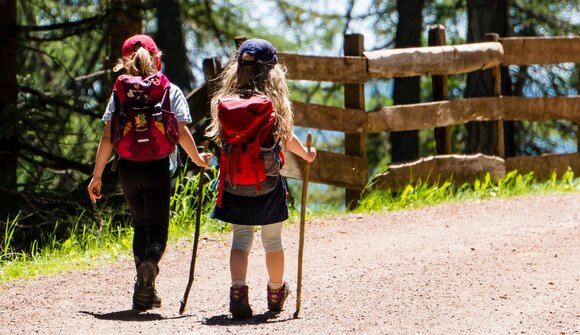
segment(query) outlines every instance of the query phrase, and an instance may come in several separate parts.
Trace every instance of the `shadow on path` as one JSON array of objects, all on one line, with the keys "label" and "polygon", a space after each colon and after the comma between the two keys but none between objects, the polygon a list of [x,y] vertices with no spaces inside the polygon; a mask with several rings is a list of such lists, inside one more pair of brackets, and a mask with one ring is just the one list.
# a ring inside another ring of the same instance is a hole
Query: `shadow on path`
[{"label": "shadow on path", "polygon": [[278,319],[280,313],[274,312],[266,312],[262,314],[256,314],[251,317],[246,319],[240,319],[232,318],[231,315],[223,314],[210,317],[201,322],[202,324],[207,325],[229,326],[232,325],[246,325],[270,323],[283,322],[288,321],[293,319]]},{"label": "shadow on path", "polygon": [[79,311],[79,313],[90,315],[98,319],[103,320],[126,321],[154,321],[183,318],[188,316],[168,317],[164,317],[157,313],[145,313],[137,311],[130,309],[131,310],[126,310],[107,313],[98,313],[87,311]]}]

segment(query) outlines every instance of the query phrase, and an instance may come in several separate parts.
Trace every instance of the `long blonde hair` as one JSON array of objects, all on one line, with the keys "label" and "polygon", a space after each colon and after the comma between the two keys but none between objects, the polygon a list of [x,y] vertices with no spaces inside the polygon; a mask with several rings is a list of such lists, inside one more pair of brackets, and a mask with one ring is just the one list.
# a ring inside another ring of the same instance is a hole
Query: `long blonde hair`
[{"label": "long blonde hair", "polygon": [[140,46],[136,51],[129,56],[118,59],[117,63],[113,69],[113,71],[117,72],[122,69],[124,69],[126,74],[136,76],[147,77],[154,74],[158,72],[158,62],[160,62],[161,52],[159,52],[155,55],[153,55],[146,49]]},{"label": "long blonde hair", "polygon": [[[290,140],[292,136],[293,120],[293,115],[288,88],[286,84],[286,67],[276,64],[272,67],[263,67],[267,74],[257,74],[263,78],[259,85],[251,85],[250,90],[252,94],[263,95],[267,97],[271,100],[276,111],[276,121],[274,127],[274,137],[283,142]],[[231,57],[228,64],[218,78],[220,87],[213,96],[211,102],[211,122],[206,131],[206,136],[219,145],[223,142],[221,125],[218,119],[217,110],[219,100],[229,97],[243,95],[248,95],[247,78],[244,78],[250,73],[254,74],[254,78],[250,79],[256,79],[256,73],[246,71],[250,69],[251,65],[246,65],[238,66],[238,52],[236,51]]]}]

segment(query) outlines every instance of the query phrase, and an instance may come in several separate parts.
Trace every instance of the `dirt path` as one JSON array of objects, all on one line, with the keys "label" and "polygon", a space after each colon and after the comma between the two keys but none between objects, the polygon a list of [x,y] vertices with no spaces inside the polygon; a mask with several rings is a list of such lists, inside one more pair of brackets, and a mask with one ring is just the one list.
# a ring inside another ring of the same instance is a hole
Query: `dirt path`
[{"label": "dirt path", "polygon": [[[261,245],[257,240],[250,260],[249,282],[251,303],[257,316],[246,322],[231,321],[227,314],[229,278],[228,265],[229,235],[208,237],[200,246],[196,278],[184,317],[179,315],[179,302],[186,284],[191,251],[189,241],[168,247],[157,286],[163,301],[163,307],[141,315],[131,313],[132,267],[130,260],[104,268],[0,285],[0,334],[342,334],[580,334],[580,193],[562,195],[484,201],[373,215],[349,215],[311,221],[307,224],[301,319],[292,319],[296,294],[291,294],[285,310],[276,317],[266,314],[265,298],[266,276]],[[285,230],[288,280],[296,287],[297,224]]]}]

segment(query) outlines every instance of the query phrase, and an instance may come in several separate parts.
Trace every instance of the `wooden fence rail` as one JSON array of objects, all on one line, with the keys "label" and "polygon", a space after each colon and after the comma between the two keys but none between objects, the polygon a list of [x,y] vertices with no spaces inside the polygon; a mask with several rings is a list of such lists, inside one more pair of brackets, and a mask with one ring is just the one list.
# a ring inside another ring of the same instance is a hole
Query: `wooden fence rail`
[{"label": "wooden fence rail", "polygon": [[560,176],[570,168],[577,175],[580,170],[580,155],[577,153],[570,153],[568,154],[546,154],[538,156],[530,156],[510,157],[506,159],[505,171],[510,171],[517,170],[521,173],[525,174],[531,172],[539,179],[547,179],[555,172]]},{"label": "wooden fence rail", "polygon": [[279,53],[279,61],[287,67],[289,72],[288,79],[297,80],[303,80],[320,81],[344,83],[363,83],[367,81],[367,60],[363,57],[351,57],[353,56],[337,57],[302,55],[283,53]]},{"label": "wooden fence rail", "polygon": [[[362,157],[353,156],[323,151],[317,151],[316,163],[313,163],[310,168],[310,175],[309,180],[313,182],[336,186],[344,188],[362,190],[366,185],[368,181],[368,164],[366,159]],[[304,161],[288,151],[286,154],[286,162],[282,170],[283,175],[290,178],[302,179],[302,174]]]},{"label": "wooden fence rail", "polygon": [[499,38],[504,50],[504,54],[503,65],[525,65],[540,64],[575,63],[580,63],[580,37],[519,37],[515,38]]},{"label": "wooden fence rail", "polygon": [[494,156],[489,156],[481,154],[475,155],[443,155],[426,157],[413,162],[393,165],[387,172],[375,176],[373,188],[380,190],[400,191],[406,187],[410,181],[420,181],[431,184],[436,183],[442,183],[447,180],[451,179],[456,183],[461,184],[467,182],[471,182],[476,178],[481,178],[488,172],[494,180],[505,176],[506,170],[504,159]]},{"label": "wooden fence rail", "polygon": [[370,79],[377,78],[388,78],[427,75],[445,75],[458,74],[487,69],[497,66],[541,64],[574,63],[580,63],[580,37],[542,37],[540,38],[500,38],[498,42],[489,42],[439,46],[379,50],[364,53],[364,57],[345,56],[341,57],[317,56],[280,53],[280,61],[288,67],[289,79],[296,80],[306,80],[345,83],[363,83]]},{"label": "wooden fence rail", "polygon": [[368,60],[368,73],[370,78],[383,78],[406,77],[425,75],[445,75],[466,73],[491,68],[501,64],[503,56],[503,49],[501,43],[492,42],[458,45],[453,45],[411,48],[389,49],[364,53]]},{"label": "wooden fence rail", "polygon": [[440,183],[451,178],[455,183],[461,184],[467,182],[472,182],[477,178],[481,179],[488,172],[493,180],[504,177],[507,172],[515,170],[523,174],[533,172],[535,177],[540,180],[547,179],[554,173],[560,176],[570,169],[576,173],[580,172],[580,156],[577,152],[568,154],[547,154],[536,156],[509,157],[505,159],[495,156],[489,156],[480,154],[470,155],[444,155],[425,157],[413,162],[391,165],[388,171],[374,176],[373,181],[373,189],[379,190],[402,191],[410,182],[419,180],[428,183]]},{"label": "wooden fence rail", "polygon": [[554,119],[576,121],[580,120],[580,97],[549,97],[535,98],[502,96],[498,97],[470,98],[459,100],[433,102],[405,105],[385,107],[379,111],[367,113],[367,130],[372,133],[383,132],[414,130],[463,124],[471,121],[512,120],[525,120],[535,122],[540,122]]},{"label": "wooden fence rail", "polygon": [[470,98],[459,100],[430,102],[414,104],[385,107],[375,112],[366,112],[362,110],[327,106],[293,101],[295,120],[295,124],[302,127],[344,132],[361,132],[365,130],[371,133],[402,131],[425,129],[463,124],[471,121],[512,120],[525,120],[533,122],[541,122],[549,120],[559,120],[580,121],[580,97],[576,96],[564,97],[545,97],[537,98],[500,96],[496,97]]},{"label": "wooden fence rail", "polygon": [[293,101],[294,121],[295,125],[307,128],[314,128],[323,130],[336,131],[348,133],[361,133],[367,129],[367,113],[363,110],[350,108],[334,107],[316,104],[310,104],[301,102]]}]

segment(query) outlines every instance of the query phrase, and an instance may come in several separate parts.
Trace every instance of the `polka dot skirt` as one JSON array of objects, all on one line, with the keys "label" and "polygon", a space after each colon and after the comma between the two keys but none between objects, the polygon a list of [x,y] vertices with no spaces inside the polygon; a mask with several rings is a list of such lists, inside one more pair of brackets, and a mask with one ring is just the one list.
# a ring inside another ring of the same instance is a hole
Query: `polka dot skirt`
[{"label": "polka dot skirt", "polygon": [[272,192],[262,195],[254,197],[250,197],[235,195],[224,191],[223,195],[221,208],[215,207],[210,217],[230,223],[244,225],[265,225],[280,222],[288,219],[287,187],[283,178],[281,176],[277,187]]}]

